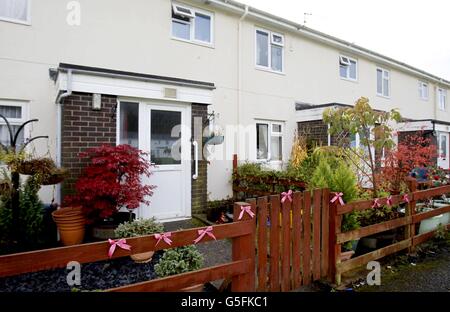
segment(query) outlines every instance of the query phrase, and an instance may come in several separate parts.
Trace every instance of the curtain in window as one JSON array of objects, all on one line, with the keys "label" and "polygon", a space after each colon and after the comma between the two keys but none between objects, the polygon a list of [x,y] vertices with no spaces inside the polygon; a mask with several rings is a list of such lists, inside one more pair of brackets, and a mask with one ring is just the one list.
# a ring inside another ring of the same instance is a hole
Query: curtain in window
[{"label": "curtain in window", "polygon": [[27,21],[28,16],[28,0],[0,0],[0,17],[4,17],[23,21]]},{"label": "curtain in window", "polygon": [[[10,146],[11,142],[10,143],[10,138],[7,126],[3,124],[1,124],[0,127],[0,143],[6,146]],[[20,134],[16,143],[16,146],[19,146],[23,144],[24,142],[24,131],[22,130]],[[20,126],[18,125],[11,126],[11,127],[14,135]]]},{"label": "curtain in window", "polygon": [[257,124],[257,159],[267,159],[268,157],[268,125],[266,124]]},{"label": "curtain in window", "polygon": [[[22,118],[22,108],[19,106],[14,106],[0,105],[0,114],[7,118],[16,118],[18,119]],[[1,120],[0,119],[0,123],[2,123],[5,121]]]}]

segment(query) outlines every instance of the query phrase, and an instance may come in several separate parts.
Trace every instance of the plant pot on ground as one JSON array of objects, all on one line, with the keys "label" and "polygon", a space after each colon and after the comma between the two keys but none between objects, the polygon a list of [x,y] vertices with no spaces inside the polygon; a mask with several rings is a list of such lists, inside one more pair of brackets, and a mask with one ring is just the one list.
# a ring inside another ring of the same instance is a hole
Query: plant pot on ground
[{"label": "plant pot on ground", "polygon": [[[188,272],[200,269],[203,264],[203,257],[195,245],[190,245],[166,250],[162,256],[159,261],[155,266],[155,272],[158,277],[164,277]],[[184,292],[201,291],[203,290],[203,284],[198,284],[192,286],[186,287],[180,290]]]},{"label": "plant pot on ground", "polygon": [[79,244],[83,241],[85,233],[85,228],[86,220],[81,207],[67,207],[56,210],[52,214],[53,219],[57,225],[60,236],[61,241],[63,245],[67,246]]},{"label": "plant pot on ground", "polygon": [[[135,237],[154,234],[163,232],[164,228],[162,224],[158,222],[153,218],[149,219],[140,219],[130,222],[125,222],[118,225],[114,232],[116,238],[126,238]],[[143,253],[133,254],[130,256],[135,262],[140,263],[146,263],[150,261],[155,251],[149,251]]]}]

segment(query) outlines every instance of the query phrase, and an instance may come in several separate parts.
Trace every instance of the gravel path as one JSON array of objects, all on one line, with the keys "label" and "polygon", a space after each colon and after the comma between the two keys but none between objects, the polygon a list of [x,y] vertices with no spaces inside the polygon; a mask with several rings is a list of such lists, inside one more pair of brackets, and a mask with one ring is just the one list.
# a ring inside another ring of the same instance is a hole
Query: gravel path
[{"label": "gravel path", "polygon": [[389,268],[383,267],[380,286],[363,286],[356,291],[373,292],[373,291],[380,292],[450,292],[450,244],[448,246],[441,248],[435,252],[431,251],[425,253],[425,256],[416,262],[412,261],[409,263]]}]

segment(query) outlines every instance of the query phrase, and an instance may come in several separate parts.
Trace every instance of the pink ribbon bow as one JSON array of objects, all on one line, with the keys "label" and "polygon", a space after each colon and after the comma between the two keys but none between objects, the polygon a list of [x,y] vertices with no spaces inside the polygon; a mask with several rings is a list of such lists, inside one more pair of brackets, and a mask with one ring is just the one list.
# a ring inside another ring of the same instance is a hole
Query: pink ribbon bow
[{"label": "pink ribbon bow", "polygon": [[283,196],[281,200],[281,203],[283,203],[287,200],[289,200],[289,202],[292,202],[292,194],[293,194],[292,190],[287,191],[289,192],[282,192],[281,196],[282,195]]},{"label": "pink ribbon bow", "polygon": [[386,203],[388,206],[392,206],[393,205],[392,196],[393,195],[391,195],[387,198]]},{"label": "pink ribbon bow", "polygon": [[158,234],[154,234],[155,239],[157,239],[157,243],[154,245],[157,246],[160,242],[162,240],[164,240],[165,243],[169,245],[171,245],[172,241],[170,238],[171,236],[171,232],[167,232],[167,233]]},{"label": "pink ribbon bow", "polygon": [[195,245],[196,244],[203,239],[204,236],[207,235],[211,237],[215,240],[216,240],[216,238],[212,232],[213,231],[213,227],[212,226],[208,226],[207,228],[202,230],[198,230],[199,237],[198,238],[194,240]]},{"label": "pink ribbon bow", "polygon": [[110,259],[115,251],[116,247],[117,246],[125,250],[131,250],[131,246],[127,244],[126,243],[126,239],[120,239],[116,241],[112,240],[113,239],[108,239],[108,241],[110,244],[111,245],[109,249],[108,254],[108,255]]},{"label": "pink ribbon bow", "polygon": [[408,203],[410,202],[409,195],[408,194],[404,194],[402,200]]},{"label": "pink ribbon bow", "polygon": [[381,207],[380,203],[378,198],[375,198],[373,203],[372,208],[377,208]]},{"label": "pink ribbon bow", "polygon": [[343,202],[342,196],[345,195],[341,192],[335,192],[335,196],[332,198],[330,202],[333,203],[336,201],[338,201],[340,205],[344,205],[344,200]]},{"label": "pink ribbon bow", "polygon": [[238,220],[241,220],[243,217],[244,213],[246,213],[252,218],[256,215],[252,212],[251,207],[252,206],[241,206],[241,211],[239,215]]}]

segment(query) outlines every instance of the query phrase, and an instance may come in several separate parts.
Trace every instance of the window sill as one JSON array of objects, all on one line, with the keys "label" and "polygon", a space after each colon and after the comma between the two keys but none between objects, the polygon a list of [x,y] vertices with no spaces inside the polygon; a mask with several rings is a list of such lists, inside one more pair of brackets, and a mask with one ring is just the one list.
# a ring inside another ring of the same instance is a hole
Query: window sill
[{"label": "window sill", "polygon": [[198,46],[207,47],[205,48],[215,49],[214,44],[204,43],[199,41],[187,40],[175,37],[172,36],[171,39],[177,41],[186,43]]},{"label": "window sill", "polygon": [[271,73],[277,74],[282,76],[286,76],[286,73],[283,71],[279,72],[281,71],[276,71],[269,68],[260,66],[256,66],[255,69],[258,70]]},{"label": "window sill", "polygon": [[346,81],[354,83],[358,83],[358,80],[356,79],[341,77],[340,75],[340,79]]},{"label": "window sill", "polygon": [[388,100],[392,98],[389,96],[387,96],[377,93],[377,96],[385,99],[389,99]]},{"label": "window sill", "polygon": [[31,21],[24,21],[13,19],[6,18],[4,17],[0,17],[0,22],[6,22],[16,24],[28,26],[31,26]]}]

